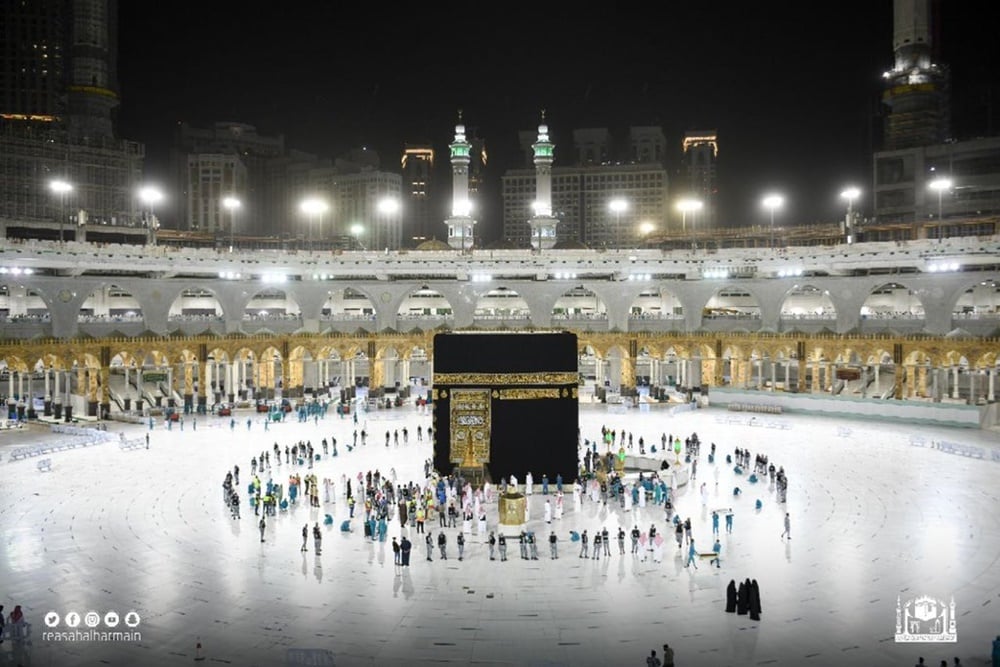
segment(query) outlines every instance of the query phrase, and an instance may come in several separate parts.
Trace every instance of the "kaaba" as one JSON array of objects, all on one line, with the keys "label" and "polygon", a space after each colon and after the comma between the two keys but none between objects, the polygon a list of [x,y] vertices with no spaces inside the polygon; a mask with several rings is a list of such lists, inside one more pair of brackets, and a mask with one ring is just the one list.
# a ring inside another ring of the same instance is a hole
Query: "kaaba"
[{"label": "kaaba", "polygon": [[579,433],[577,335],[567,332],[525,333],[504,333],[453,332],[435,334],[433,346],[433,376],[434,466],[441,475],[482,467],[494,482],[514,474],[522,484],[528,471],[537,484],[545,474],[553,484],[558,474],[567,482],[575,481],[578,470],[578,441]]}]

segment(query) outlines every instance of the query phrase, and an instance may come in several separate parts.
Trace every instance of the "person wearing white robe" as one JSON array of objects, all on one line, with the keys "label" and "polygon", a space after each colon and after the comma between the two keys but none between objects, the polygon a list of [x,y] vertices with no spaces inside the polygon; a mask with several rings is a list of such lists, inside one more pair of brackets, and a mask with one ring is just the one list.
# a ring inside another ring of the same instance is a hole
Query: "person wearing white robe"
[{"label": "person wearing white robe", "polygon": [[577,512],[581,511],[582,491],[579,481],[575,481],[573,488],[573,492],[575,511]]},{"label": "person wearing white robe", "polygon": [[530,496],[533,492],[533,474],[529,471],[526,475],[526,483],[525,494]]},{"label": "person wearing white robe", "polygon": [[471,510],[467,510],[463,516],[463,525],[462,532],[468,535],[472,535],[472,530],[473,516]]},{"label": "person wearing white robe", "polygon": [[510,490],[511,493],[517,493],[518,489],[518,485],[517,478],[512,474],[509,481],[511,489]]},{"label": "person wearing white robe", "polygon": [[590,486],[590,494],[593,502],[596,503],[600,502],[600,484],[596,479],[591,481]]},{"label": "person wearing white robe", "polygon": [[481,511],[479,515],[478,524],[478,534],[483,535],[487,534],[487,519],[485,511]]},{"label": "person wearing white robe", "polygon": [[640,484],[638,487],[638,505],[640,509],[645,508],[646,504],[646,491],[645,487]]},{"label": "person wearing white robe", "polygon": [[484,487],[484,498],[486,503],[492,502],[492,486],[489,482],[485,482]]},{"label": "person wearing white robe", "polygon": [[663,545],[663,538],[660,533],[656,533],[658,534],[653,539],[653,559],[655,563],[662,563]]},{"label": "person wearing white robe", "polygon": [[555,519],[560,520],[563,514],[563,491],[558,491],[556,495],[556,501],[554,515],[555,513]]},{"label": "person wearing white robe", "polygon": [[552,518],[552,507],[550,501],[546,499],[544,507],[544,518],[546,523],[550,525]]},{"label": "person wearing white robe", "polygon": [[625,488],[623,491],[624,497],[624,509],[626,512],[630,512],[633,506],[632,493],[632,489],[634,484],[630,483]]}]

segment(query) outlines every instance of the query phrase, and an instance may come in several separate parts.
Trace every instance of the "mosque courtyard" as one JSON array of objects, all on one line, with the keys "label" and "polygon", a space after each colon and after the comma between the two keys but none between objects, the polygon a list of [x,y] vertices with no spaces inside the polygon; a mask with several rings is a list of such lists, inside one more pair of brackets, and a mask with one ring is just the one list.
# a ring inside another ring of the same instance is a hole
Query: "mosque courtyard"
[{"label": "mosque courtyard", "polygon": [[[650,410],[584,403],[580,405],[581,436],[597,440],[602,424],[658,445],[663,432],[684,438],[696,432],[703,444],[696,478],[678,489],[676,512],[691,519],[699,551],[711,550],[711,509],[733,507],[733,533],[722,532],[722,566],[687,569],[660,506],[624,509],[585,500],[577,512],[567,484],[563,518],[544,524],[541,470],[535,470],[529,528],[539,535],[539,561],[521,560],[515,539],[510,541],[508,562],[489,561],[484,535],[469,535],[463,562],[456,559],[455,529],[447,528],[450,559],[427,562],[423,536],[404,528],[414,542],[410,568],[394,567],[390,539],[401,534],[398,520],[391,521],[385,543],[364,539],[360,503],[349,534],[339,529],[349,510],[342,495],[316,509],[301,500],[269,520],[263,544],[246,492],[251,456],[300,441],[336,437],[340,454],[306,466],[271,463],[272,479],[286,485],[290,473],[336,479],[375,469],[402,482],[423,481],[423,463],[433,455],[430,440],[416,441],[416,429],[431,426],[431,416],[411,406],[359,414],[369,433],[368,445],[347,451],[355,426],[350,416],[298,423],[294,414],[265,431],[260,414],[238,411],[233,430],[227,417],[187,417],[184,429],[109,423],[109,431],[131,439],[150,435],[150,448],[124,449],[108,443],[47,454],[52,470],[39,471],[36,458],[10,460],[15,448],[66,437],[40,425],[0,433],[0,602],[8,613],[19,603],[31,625],[29,639],[0,643],[0,666],[126,665],[161,666],[203,662],[232,665],[637,665],[668,642],[679,665],[912,665],[923,655],[931,666],[958,655],[966,666],[987,664],[993,640],[1000,631],[1000,471],[996,458],[977,459],[949,452],[938,443],[968,444],[994,454],[1000,447],[997,432],[787,414],[752,416],[713,408],[675,413],[655,405]],[[580,559],[570,532],[647,528],[653,523],[667,538],[660,564],[617,552],[600,560]],[[954,607],[956,643],[897,642],[897,609],[925,597]],[[737,446],[765,456],[789,476],[787,504],[779,504],[770,480],[752,483],[724,460]],[[725,612],[726,586],[749,578],[760,583],[761,619]],[[222,481],[234,464],[239,464],[242,520],[233,520],[222,500]],[[323,533],[323,555],[300,551],[302,525],[318,523]],[[117,613],[122,636],[84,635],[91,610],[100,616],[94,631],[109,632],[107,614]],[[385,431],[409,430],[409,443],[385,447]],[[559,560],[550,559],[547,537],[554,529],[559,539]],[[785,511],[791,516],[792,539],[781,539]],[[489,529],[497,529],[497,505],[489,505]],[[715,464],[706,461],[711,442],[719,448]],[[435,538],[440,530],[435,517],[426,526]]]}]

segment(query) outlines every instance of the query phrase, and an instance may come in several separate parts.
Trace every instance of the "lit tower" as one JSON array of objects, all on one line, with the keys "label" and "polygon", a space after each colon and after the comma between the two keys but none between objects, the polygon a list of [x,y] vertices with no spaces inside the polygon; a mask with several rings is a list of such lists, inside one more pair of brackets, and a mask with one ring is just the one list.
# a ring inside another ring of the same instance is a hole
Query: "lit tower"
[{"label": "lit tower", "polygon": [[451,247],[465,251],[474,245],[474,229],[476,222],[471,216],[471,204],[469,196],[469,169],[472,145],[466,140],[465,127],[461,122],[461,111],[459,111],[459,122],[456,126],[454,141],[449,145],[453,175],[453,196],[451,216],[445,220],[448,230],[448,242]]},{"label": "lit tower", "polygon": [[886,86],[882,99],[888,110],[885,116],[885,150],[894,150],[924,146],[946,142],[950,136],[949,77],[947,68],[932,60],[934,53],[931,25],[930,0],[894,0],[893,68],[883,74]]},{"label": "lit tower", "polygon": [[528,221],[531,231],[531,245],[535,250],[551,249],[556,243],[556,228],[559,220],[552,215],[552,166],[554,154],[554,144],[549,140],[548,128],[544,121],[544,109],[541,116],[537,139],[532,145],[536,175],[536,197],[532,205],[533,215]]}]

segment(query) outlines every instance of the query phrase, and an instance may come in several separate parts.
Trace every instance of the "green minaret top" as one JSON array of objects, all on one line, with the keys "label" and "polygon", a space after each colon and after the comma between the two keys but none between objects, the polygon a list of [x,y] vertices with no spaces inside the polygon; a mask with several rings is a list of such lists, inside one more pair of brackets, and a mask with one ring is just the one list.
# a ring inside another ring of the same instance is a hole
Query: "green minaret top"
[{"label": "green minaret top", "polygon": [[554,155],[554,144],[550,141],[547,124],[545,124],[545,110],[543,109],[541,113],[541,123],[538,127],[538,134],[536,142],[532,146],[534,152],[534,156],[537,161],[540,158],[547,159],[551,161]]},{"label": "green minaret top", "polygon": [[458,111],[458,123],[455,128],[455,136],[453,142],[449,145],[451,158],[463,158],[467,159],[470,158],[472,146],[467,140],[465,132],[465,127],[462,121],[462,110]]}]

